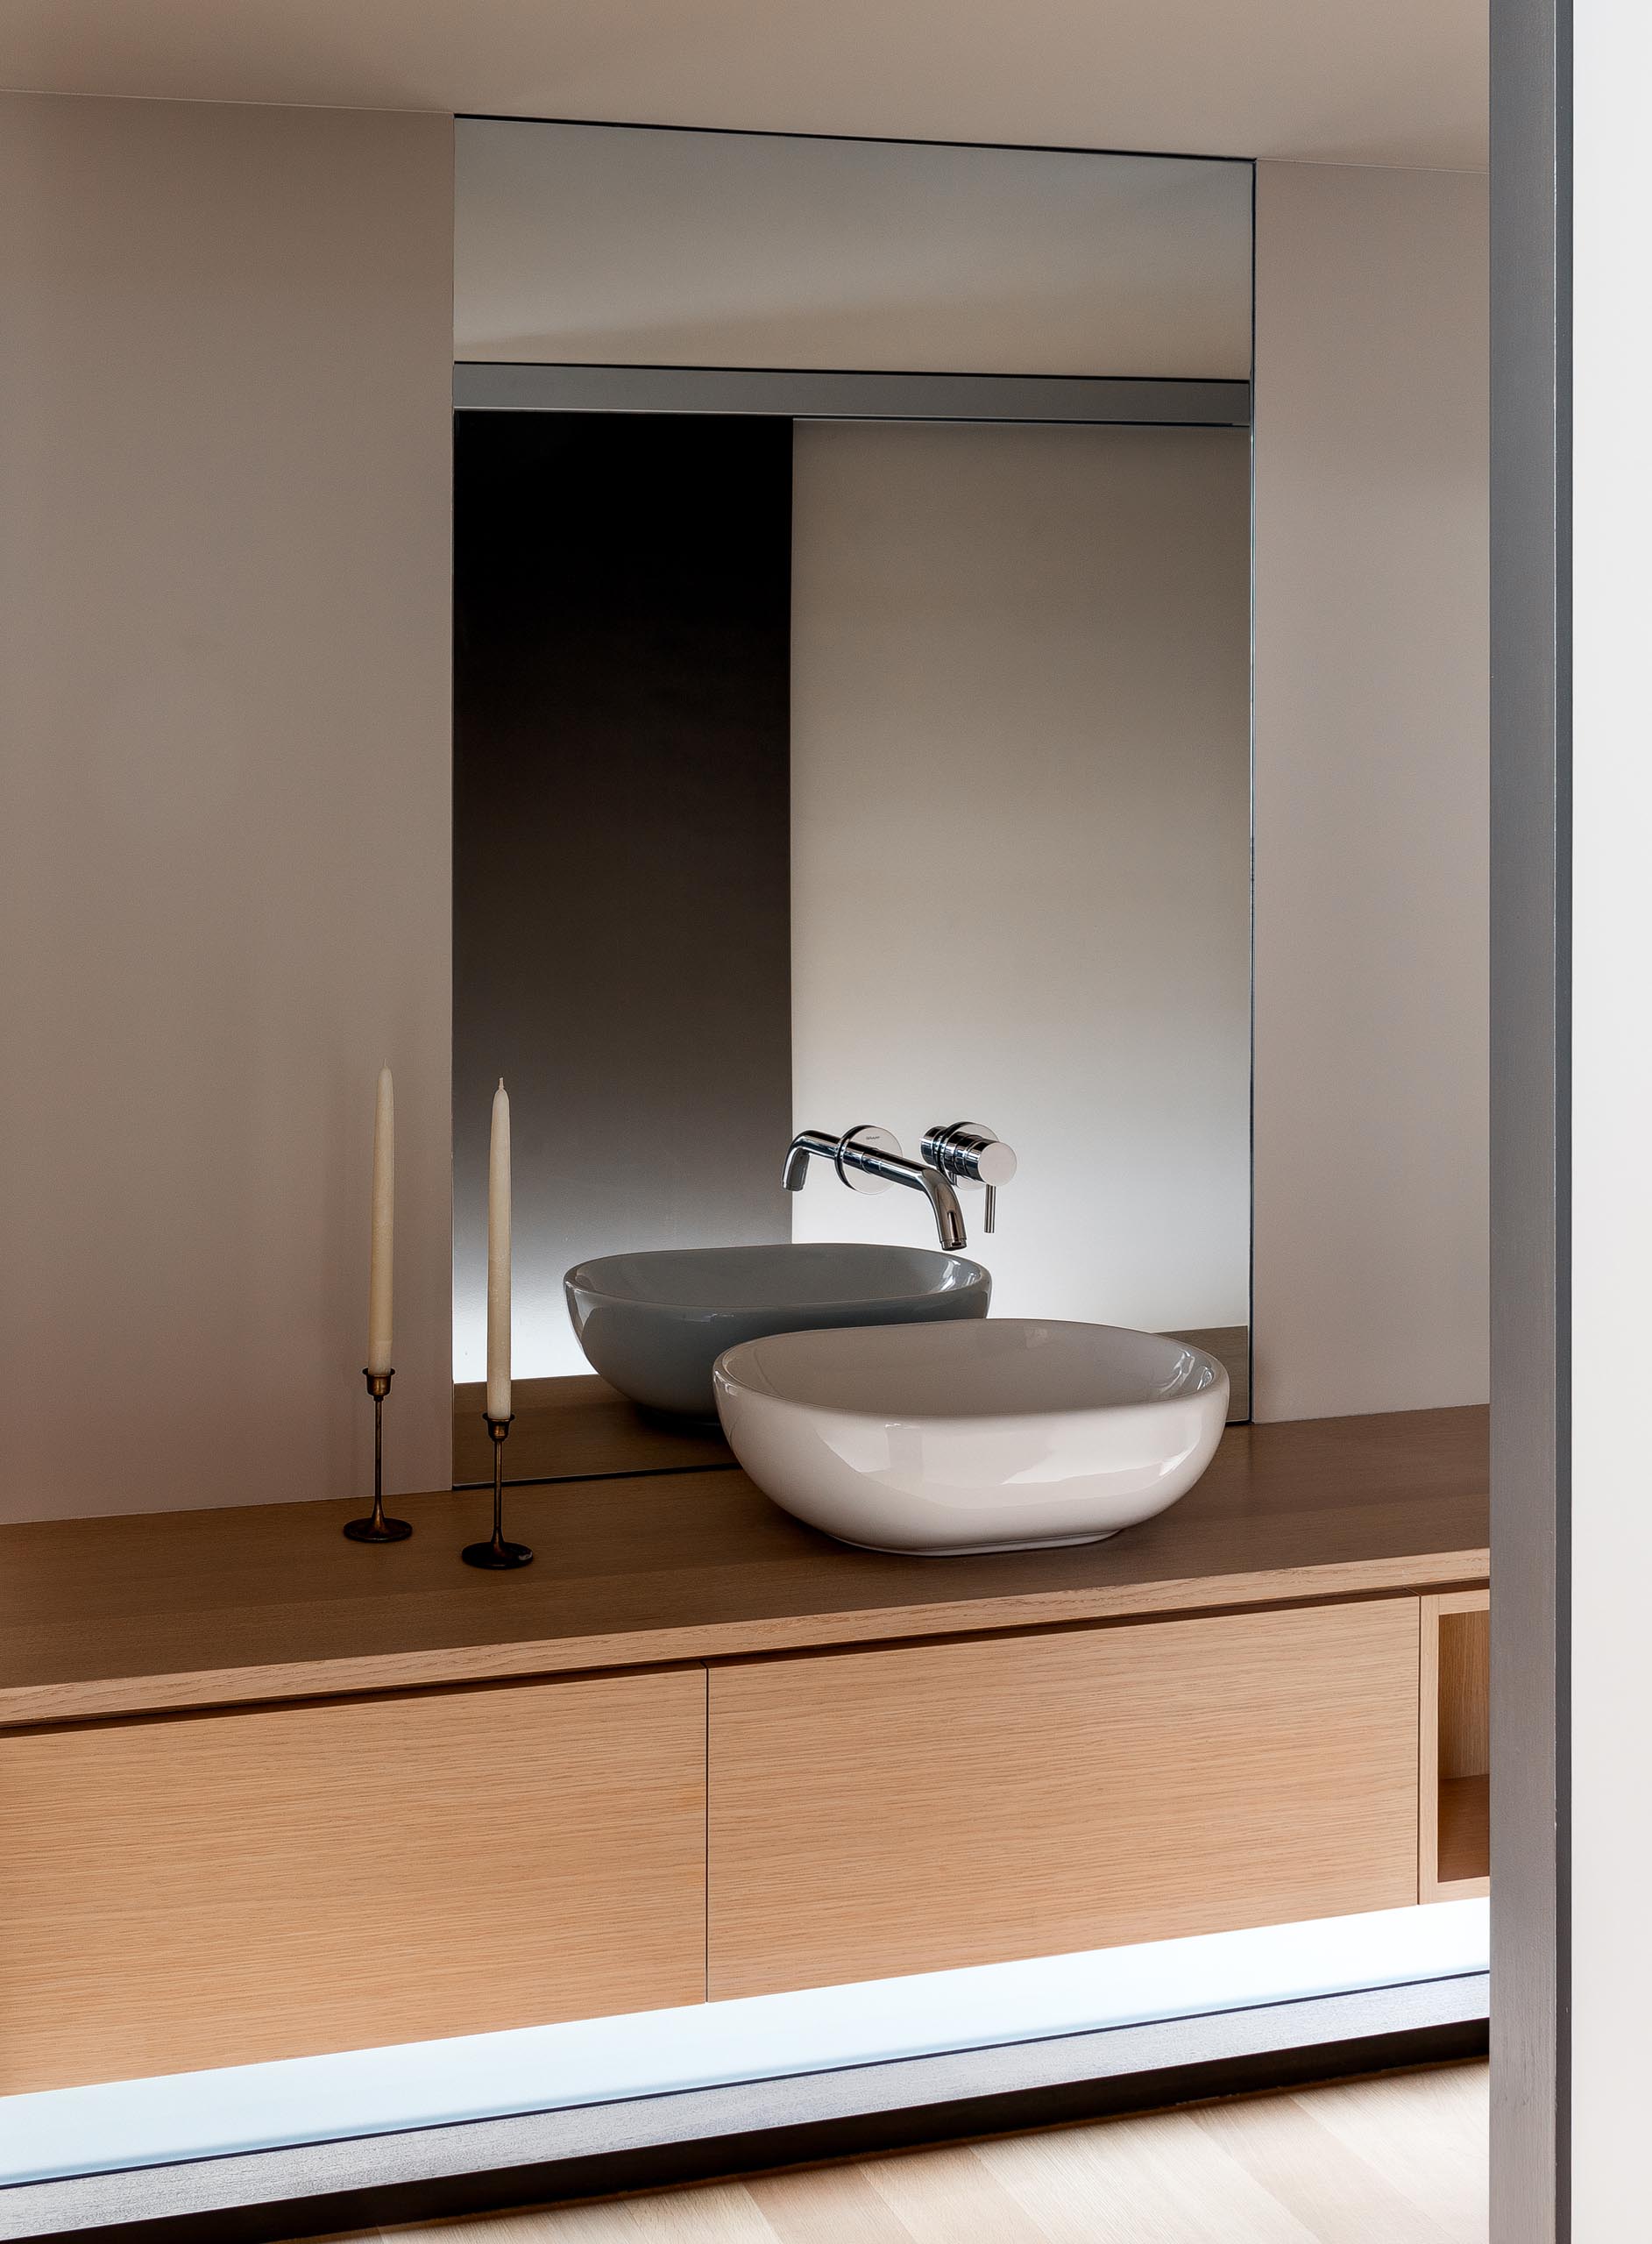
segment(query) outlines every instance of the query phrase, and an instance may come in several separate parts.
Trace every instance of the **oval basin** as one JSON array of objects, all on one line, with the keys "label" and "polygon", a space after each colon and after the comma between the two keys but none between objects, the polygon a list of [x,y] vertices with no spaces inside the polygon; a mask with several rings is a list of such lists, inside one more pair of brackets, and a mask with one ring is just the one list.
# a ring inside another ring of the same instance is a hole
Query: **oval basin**
[{"label": "oval basin", "polygon": [[989,1303],[992,1278],[980,1263],[940,1251],[860,1243],[801,1243],[627,1253],[584,1262],[565,1274],[564,1292],[573,1328],[594,1371],[643,1407],[675,1416],[710,1419],[717,1415],[712,1367],[725,1350],[760,1336],[827,1327],[897,1324],[918,1320],[984,1319]]},{"label": "oval basin", "polygon": [[1196,1482],[1215,1453],[1227,1419],[1229,1384],[1225,1369],[1206,1353],[1173,1338],[1110,1326],[1044,1320],[1000,1319],[972,1324],[791,1332],[751,1340],[731,1349],[715,1366],[717,1409],[729,1445],[751,1479],[783,1509],[843,1541],[876,1550],[939,1556],[1096,1541],[1165,1509]]}]

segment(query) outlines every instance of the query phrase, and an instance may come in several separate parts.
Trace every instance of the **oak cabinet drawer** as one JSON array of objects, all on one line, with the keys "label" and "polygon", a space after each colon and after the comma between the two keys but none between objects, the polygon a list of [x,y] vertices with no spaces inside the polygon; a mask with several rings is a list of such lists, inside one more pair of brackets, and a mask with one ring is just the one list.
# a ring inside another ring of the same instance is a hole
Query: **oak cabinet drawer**
[{"label": "oak cabinet drawer", "polygon": [[716,1999],[1393,1907],[1417,1901],[1419,1600],[1411,1599],[728,1664],[710,1672],[709,1986]]},{"label": "oak cabinet drawer", "polygon": [[0,2092],[265,2060],[698,2001],[704,1998],[705,1671],[701,1667],[0,1736]]}]

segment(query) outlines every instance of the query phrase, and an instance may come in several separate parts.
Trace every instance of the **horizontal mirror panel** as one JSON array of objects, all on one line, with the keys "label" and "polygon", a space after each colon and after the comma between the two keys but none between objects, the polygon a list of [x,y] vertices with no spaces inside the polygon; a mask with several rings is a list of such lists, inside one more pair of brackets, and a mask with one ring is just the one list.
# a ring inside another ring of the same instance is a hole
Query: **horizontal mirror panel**
[{"label": "horizontal mirror panel", "polygon": [[996,421],[1246,426],[1251,415],[1249,382],[1181,380],[707,368],[503,364],[460,364],[455,370],[454,399],[456,409],[503,410],[680,412],[773,415],[793,418]]},{"label": "horizontal mirror panel", "polygon": [[1236,161],[464,118],[457,124],[456,355],[460,360],[1163,377],[1246,380],[1250,377],[1251,167]]}]

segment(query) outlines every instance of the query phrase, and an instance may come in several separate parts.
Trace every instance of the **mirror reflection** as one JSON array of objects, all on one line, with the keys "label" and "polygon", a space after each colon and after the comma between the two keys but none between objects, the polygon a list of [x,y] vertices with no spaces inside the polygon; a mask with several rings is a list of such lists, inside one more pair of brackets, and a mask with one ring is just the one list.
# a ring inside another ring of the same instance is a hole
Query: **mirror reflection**
[{"label": "mirror reflection", "polygon": [[631,367],[474,366],[456,420],[455,1367],[461,1382],[483,1371],[487,1098],[502,1073],[514,1098],[517,1373],[589,1401],[599,1374],[681,1444],[713,1415],[711,1358],[759,1329],[974,1316],[1076,1320],[1195,1336],[1229,1367],[1233,1416],[1247,1416],[1249,1206],[1249,398],[1229,361],[1181,362],[1169,313],[1158,380],[1144,376],[1138,304],[1124,384],[1088,335],[1082,366],[1026,356],[1033,383],[975,374],[963,405],[947,375],[833,378],[655,371],[639,411],[634,303]]}]

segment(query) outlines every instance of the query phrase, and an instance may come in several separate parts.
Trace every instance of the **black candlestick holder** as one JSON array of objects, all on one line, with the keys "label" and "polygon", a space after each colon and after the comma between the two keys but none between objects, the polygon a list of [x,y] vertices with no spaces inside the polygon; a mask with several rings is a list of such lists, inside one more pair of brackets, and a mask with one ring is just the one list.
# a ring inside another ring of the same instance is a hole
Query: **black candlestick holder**
[{"label": "black candlestick holder", "polygon": [[483,1413],[493,1446],[493,1531],[491,1541],[467,1545],[461,1553],[464,1564],[485,1570],[513,1570],[531,1563],[535,1554],[529,1546],[505,1540],[502,1532],[502,1451],[512,1424],[511,1418],[495,1419]]},{"label": "black candlestick holder", "polygon": [[372,1544],[397,1542],[412,1536],[412,1524],[401,1519],[386,1517],[383,1507],[382,1476],[382,1438],[383,1405],[394,1376],[394,1370],[378,1374],[364,1369],[364,1378],[374,1405],[374,1460],[372,1510],[370,1516],[351,1520],[342,1530],[349,1539]]}]

